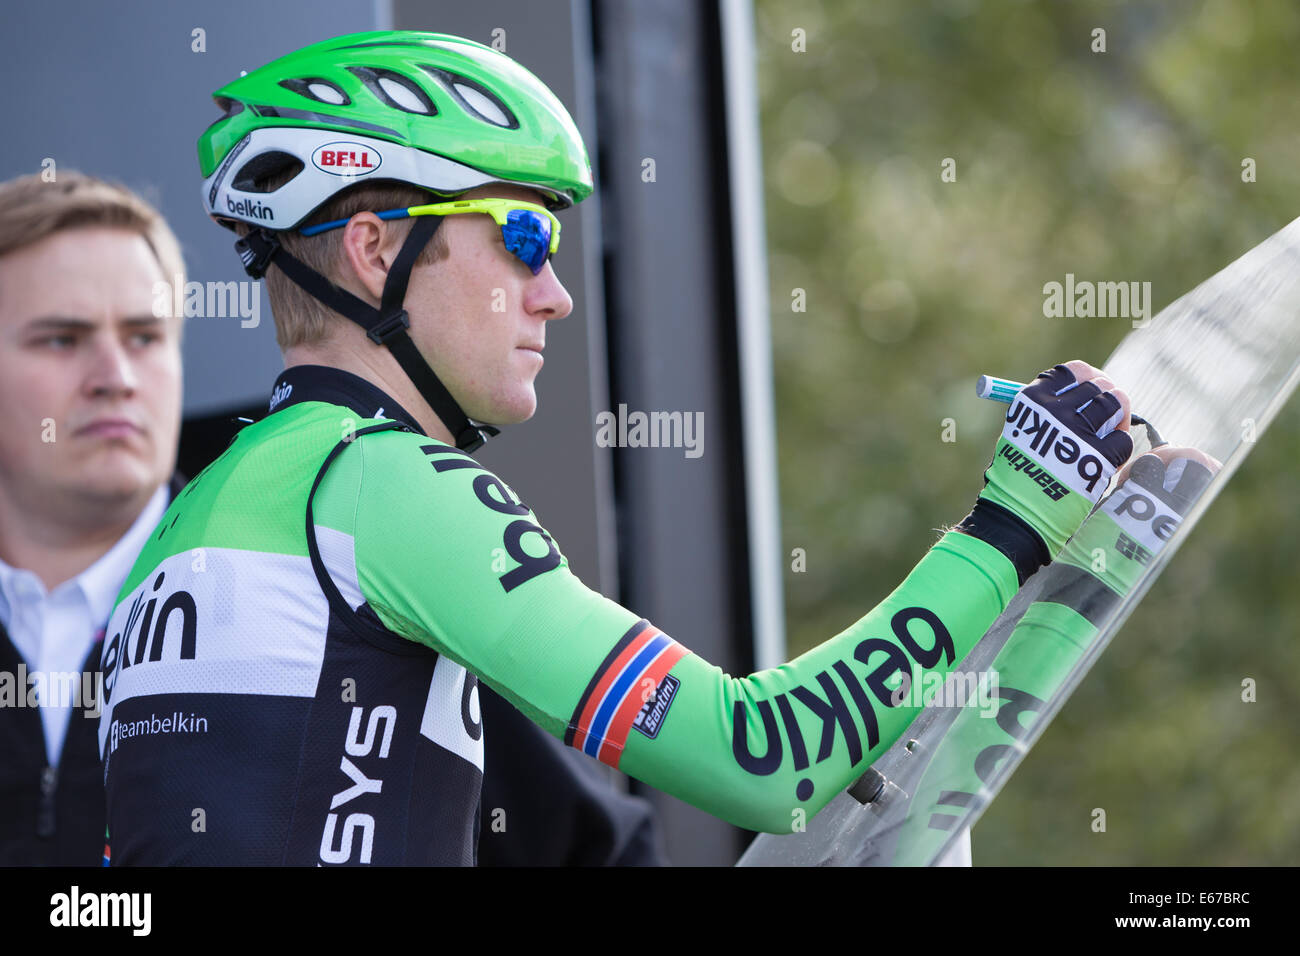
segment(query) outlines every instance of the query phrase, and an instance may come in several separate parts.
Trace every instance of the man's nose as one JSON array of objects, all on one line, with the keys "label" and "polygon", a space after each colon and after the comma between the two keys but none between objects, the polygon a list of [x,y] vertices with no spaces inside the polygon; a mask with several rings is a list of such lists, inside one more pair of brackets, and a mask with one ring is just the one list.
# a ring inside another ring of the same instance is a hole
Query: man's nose
[{"label": "man's nose", "polygon": [[573,300],[559,279],[549,260],[535,279],[527,284],[525,295],[525,306],[528,313],[548,319],[557,319],[566,317],[573,309]]},{"label": "man's nose", "polygon": [[95,395],[120,394],[130,394],[139,386],[138,373],[126,345],[113,336],[98,336],[92,346],[85,381],[85,389]]}]

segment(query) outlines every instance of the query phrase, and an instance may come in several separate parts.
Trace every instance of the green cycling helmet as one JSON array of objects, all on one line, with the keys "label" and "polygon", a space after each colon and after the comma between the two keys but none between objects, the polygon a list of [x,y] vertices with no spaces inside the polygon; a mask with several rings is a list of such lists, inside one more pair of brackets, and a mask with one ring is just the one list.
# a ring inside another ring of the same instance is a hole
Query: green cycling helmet
[{"label": "green cycling helmet", "polygon": [[560,100],[532,73],[503,54],[481,44],[451,35],[409,31],[357,33],[324,41],[289,54],[218,89],[213,98],[225,114],[203,133],[198,143],[205,209],[219,220],[239,220],[277,231],[296,228],[335,193],[367,179],[398,180],[443,195],[455,195],[488,183],[518,184],[540,191],[554,210],[582,201],[593,189],[588,153],[572,119]]}]

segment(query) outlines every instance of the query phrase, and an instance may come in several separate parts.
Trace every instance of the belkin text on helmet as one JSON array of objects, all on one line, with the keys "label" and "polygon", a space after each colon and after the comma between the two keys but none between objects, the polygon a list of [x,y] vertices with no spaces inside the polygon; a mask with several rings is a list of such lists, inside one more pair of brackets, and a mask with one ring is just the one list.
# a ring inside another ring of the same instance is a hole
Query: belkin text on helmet
[{"label": "belkin text on helmet", "polygon": [[260,220],[273,221],[275,217],[272,208],[254,200],[245,200],[235,201],[227,195],[226,200],[227,207],[230,213]]}]

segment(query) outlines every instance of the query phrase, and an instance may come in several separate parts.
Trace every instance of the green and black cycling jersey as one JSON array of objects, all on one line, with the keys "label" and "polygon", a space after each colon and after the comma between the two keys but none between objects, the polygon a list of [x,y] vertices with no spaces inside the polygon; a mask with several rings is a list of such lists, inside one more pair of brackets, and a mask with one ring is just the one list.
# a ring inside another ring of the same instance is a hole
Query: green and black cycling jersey
[{"label": "green and black cycling jersey", "polygon": [[483,742],[476,678],[492,686],[551,734],[585,753],[745,828],[785,833],[855,779],[910,723],[919,708],[898,690],[905,675],[953,670],[1018,590],[1017,569],[1003,553],[975,537],[953,531],[938,541],[894,592],[848,629],[790,663],[745,677],[730,677],[634,613],[583,586],[542,524],[507,484],[465,453],[422,434],[415,420],[372,384],[340,370],[304,365],[287,370],[275,384],[272,415],[250,427],[174,501],[124,585],[104,642],[105,704],[101,727],[113,861],[118,864],[470,863],[474,857]]}]

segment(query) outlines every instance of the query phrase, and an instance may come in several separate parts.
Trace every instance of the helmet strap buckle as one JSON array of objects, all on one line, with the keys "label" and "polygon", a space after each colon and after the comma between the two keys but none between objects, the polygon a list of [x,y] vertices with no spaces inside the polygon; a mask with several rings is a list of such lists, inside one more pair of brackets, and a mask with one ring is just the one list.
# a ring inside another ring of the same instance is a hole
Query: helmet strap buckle
[{"label": "helmet strap buckle", "polygon": [[253,230],[235,242],[235,248],[248,275],[254,279],[261,279],[269,268],[271,261],[280,250],[281,246],[278,236],[263,228]]},{"label": "helmet strap buckle", "polygon": [[378,345],[386,345],[391,337],[410,329],[410,322],[408,313],[403,309],[382,319],[366,331],[367,337]]},{"label": "helmet strap buckle", "polygon": [[455,436],[456,446],[459,449],[468,453],[472,453],[485,444],[489,437],[494,437],[500,434],[500,429],[490,425],[475,425],[471,422],[467,422],[466,426]]}]

